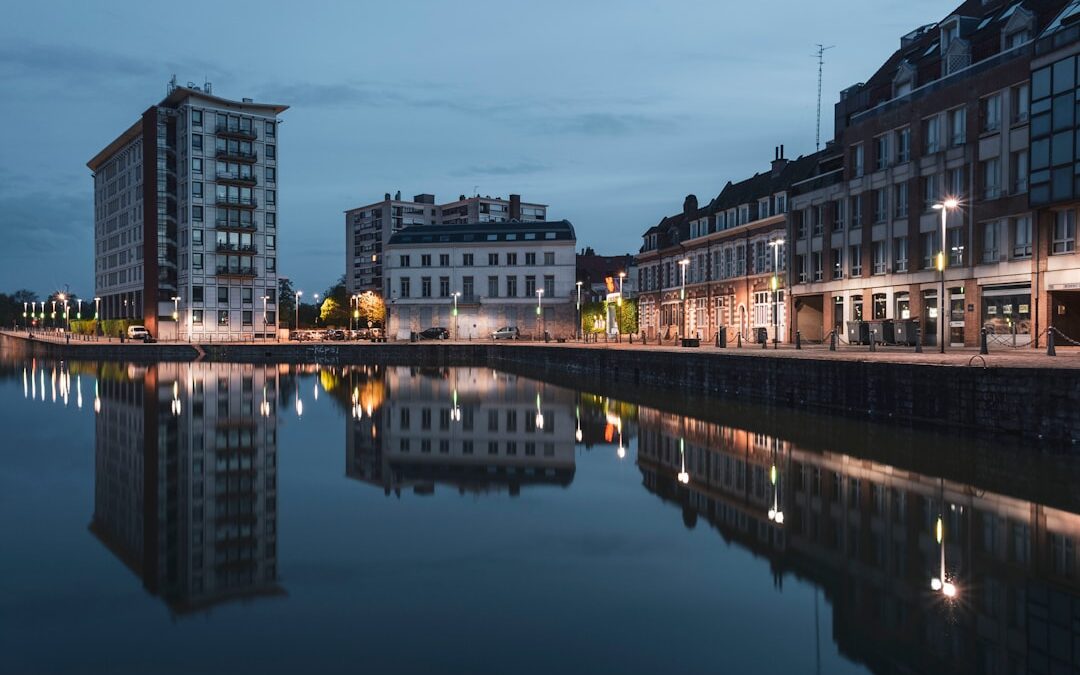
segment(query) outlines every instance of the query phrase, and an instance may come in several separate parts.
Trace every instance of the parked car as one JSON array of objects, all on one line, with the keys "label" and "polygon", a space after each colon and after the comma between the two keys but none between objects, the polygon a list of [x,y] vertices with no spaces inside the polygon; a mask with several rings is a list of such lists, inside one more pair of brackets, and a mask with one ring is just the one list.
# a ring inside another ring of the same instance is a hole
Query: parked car
[{"label": "parked car", "polygon": [[443,327],[432,327],[418,333],[421,339],[449,339],[449,331]]},{"label": "parked car", "polygon": [[156,341],[150,332],[143,326],[134,325],[127,328],[127,335],[128,339],[137,340],[141,340],[147,343],[152,343]]},{"label": "parked car", "polygon": [[327,330],[325,339],[335,341],[341,341],[346,339],[345,331],[337,329]]},{"label": "parked car", "polygon": [[491,336],[493,340],[506,339],[520,339],[520,334],[519,329],[515,326],[504,326],[492,332]]}]

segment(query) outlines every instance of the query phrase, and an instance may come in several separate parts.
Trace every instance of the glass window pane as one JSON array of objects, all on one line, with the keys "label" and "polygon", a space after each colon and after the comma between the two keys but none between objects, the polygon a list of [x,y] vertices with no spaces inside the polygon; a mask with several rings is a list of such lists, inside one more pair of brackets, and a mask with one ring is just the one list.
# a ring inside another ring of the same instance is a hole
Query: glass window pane
[{"label": "glass window pane", "polygon": [[1043,114],[1041,115],[1037,115],[1032,118],[1030,132],[1032,137],[1043,136],[1051,132],[1050,118],[1050,114]]},{"label": "glass window pane", "polygon": [[1050,68],[1046,67],[1036,71],[1032,75],[1031,94],[1032,100],[1036,100],[1048,97],[1050,94]]},{"label": "glass window pane", "polygon": [[1053,64],[1053,93],[1056,94],[1071,90],[1075,85],[1075,57],[1070,57]]},{"label": "glass window pane", "polygon": [[1053,99],[1053,108],[1052,112],[1053,124],[1053,128],[1055,131],[1072,127],[1075,104],[1071,95],[1067,94],[1066,95],[1058,96]]},{"label": "glass window pane", "polygon": [[1049,167],[1050,151],[1050,138],[1043,138],[1031,142],[1031,166],[1032,170],[1043,169]]},{"label": "glass window pane", "polygon": [[1052,165],[1071,164],[1073,161],[1073,131],[1067,131],[1053,135],[1051,155]]}]

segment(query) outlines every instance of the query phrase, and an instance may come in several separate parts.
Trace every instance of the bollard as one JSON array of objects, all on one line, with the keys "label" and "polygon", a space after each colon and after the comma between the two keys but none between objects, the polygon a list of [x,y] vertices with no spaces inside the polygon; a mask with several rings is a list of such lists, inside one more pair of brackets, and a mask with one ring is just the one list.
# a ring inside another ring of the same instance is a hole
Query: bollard
[{"label": "bollard", "polygon": [[873,336],[872,333],[869,339],[869,351],[872,352],[876,352],[876,341]]},{"label": "bollard", "polygon": [[647,339],[647,335],[646,333],[642,333],[642,343],[643,345],[647,345],[648,344]]},{"label": "bollard", "polygon": [[762,349],[767,349],[768,343],[767,335],[766,338],[762,340],[761,339],[761,343]]},{"label": "bollard", "polygon": [[633,345],[633,335],[631,332],[629,335],[629,344]]},{"label": "bollard", "polygon": [[989,354],[988,347],[988,342],[987,331],[984,327],[980,332],[980,354],[985,355]]},{"label": "bollard", "polygon": [[796,350],[801,350],[801,332],[797,330],[795,334],[795,346]]},{"label": "bollard", "polygon": [[922,344],[922,339],[920,333],[920,327],[918,323],[914,323],[915,347],[915,353],[923,353]]},{"label": "bollard", "polygon": [[1056,357],[1055,339],[1054,336],[1055,329],[1052,327],[1047,330],[1047,356],[1051,356]]},{"label": "bollard", "polygon": [[739,331],[737,335],[737,348],[742,348],[742,340],[741,331]]},{"label": "bollard", "polygon": [[835,330],[830,333],[830,343],[829,350],[835,352],[837,349],[837,335]]}]

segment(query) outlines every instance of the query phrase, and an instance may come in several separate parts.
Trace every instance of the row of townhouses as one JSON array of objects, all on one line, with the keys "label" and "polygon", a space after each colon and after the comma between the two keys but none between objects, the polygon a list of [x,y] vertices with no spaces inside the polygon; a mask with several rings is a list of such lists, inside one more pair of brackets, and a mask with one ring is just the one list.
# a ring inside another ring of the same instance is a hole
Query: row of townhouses
[{"label": "row of townhouses", "polygon": [[1080,3],[1068,0],[966,0],[946,17],[902,36],[898,49],[864,82],[845,89],[835,107],[835,138],[821,151],[789,162],[778,149],[770,170],[738,183],[729,183],[703,208],[691,194],[681,211],[646,231],[638,260],[641,326],[649,335],[713,337],[723,328],[731,335],[792,341],[797,330],[805,340],[825,340],[834,329],[843,337],[849,321],[914,322],[924,344],[977,345],[982,328],[1015,344],[1036,344],[1049,326],[1080,340],[1080,258],[1076,254],[1076,211],[1080,203],[1080,106],[1076,57],[1080,50]]}]

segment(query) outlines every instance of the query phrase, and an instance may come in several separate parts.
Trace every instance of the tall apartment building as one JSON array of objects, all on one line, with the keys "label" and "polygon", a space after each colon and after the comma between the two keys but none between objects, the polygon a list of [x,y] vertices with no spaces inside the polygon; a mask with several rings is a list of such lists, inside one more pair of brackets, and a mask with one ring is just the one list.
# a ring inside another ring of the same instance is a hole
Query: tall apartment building
[{"label": "tall apartment building", "polygon": [[211,94],[210,88],[170,86],[169,94],[86,164],[93,173],[95,202],[95,296],[100,298],[100,318],[140,320],[158,337],[235,339],[274,334],[277,321],[278,116],[287,106],[224,99]]},{"label": "tall apartment building", "polygon": [[[793,326],[806,338],[819,339],[853,319],[913,319],[919,321],[924,344],[939,344],[976,345],[983,327],[1011,345],[1033,342],[1054,319],[1047,295],[1048,283],[1062,284],[1058,293],[1064,317],[1079,310],[1064,284],[1080,287],[1080,261],[1075,254],[1075,206],[1070,166],[1080,154],[1074,154],[1074,104],[1063,101],[1075,83],[1075,64],[1062,66],[1060,84],[1051,86],[1051,68],[1040,68],[1038,79],[1031,75],[1037,46],[1056,39],[1038,37],[1045,31],[1061,31],[1066,0],[966,0],[945,18],[903,36],[895,53],[866,81],[844,90],[835,109],[835,141],[827,148],[814,175],[793,188],[790,239]],[[1042,63],[1075,51],[1076,36],[1068,46],[1043,49]],[[945,257],[944,294],[937,256]],[[960,201],[957,209],[939,208],[950,198]]]},{"label": "tall apartment building", "polygon": [[787,317],[784,308],[784,288],[773,288],[773,278],[785,270],[788,203],[791,186],[803,180],[817,168],[818,154],[790,161],[784,158],[782,146],[777,148],[770,169],[737,183],[728,182],[716,198],[700,208],[696,196],[690,194],[684,201],[683,212],[666,217],[643,234],[643,244],[636,258],[638,279],[639,325],[648,338],[672,339],[679,336],[713,340],[723,326],[733,341],[739,333],[744,341],[753,339],[762,328],[770,339],[786,340]]},{"label": "tall apartment building", "polygon": [[392,195],[388,192],[381,201],[345,211],[346,249],[346,286],[350,295],[370,291],[389,297],[382,260],[383,248],[393,234],[411,225],[428,225],[526,221],[544,221],[547,217],[547,205],[521,202],[520,196],[512,194],[509,199],[461,195],[457,200],[441,205],[435,204],[435,196],[431,194],[416,194],[412,200],[402,200],[400,191]]}]

